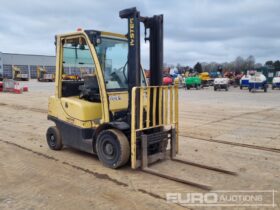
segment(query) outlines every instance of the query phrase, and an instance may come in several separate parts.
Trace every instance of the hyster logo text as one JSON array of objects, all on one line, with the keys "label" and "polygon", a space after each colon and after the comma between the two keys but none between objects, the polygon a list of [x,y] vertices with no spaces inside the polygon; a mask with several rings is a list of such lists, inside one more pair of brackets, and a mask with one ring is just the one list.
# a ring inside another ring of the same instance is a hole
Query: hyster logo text
[{"label": "hyster logo text", "polygon": [[135,37],[134,22],[132,18],[130,20],[130,46],[134,46],[135,42],[135,40],[134,42]]}]

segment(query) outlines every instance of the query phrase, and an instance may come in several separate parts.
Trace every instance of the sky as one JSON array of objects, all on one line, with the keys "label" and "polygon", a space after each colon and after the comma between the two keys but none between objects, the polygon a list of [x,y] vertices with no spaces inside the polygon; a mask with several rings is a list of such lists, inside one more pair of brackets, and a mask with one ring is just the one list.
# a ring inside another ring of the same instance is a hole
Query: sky
[{"label": "sky", "polygon": [[[280,0],[132,0],[124,0],[120,1],[110,0],[78,0],[74,1],[68,0],[1,0],[0,9],[0,51],[11,53],[55,55],[54,38],[55,34],[70,32],[74,31],[78,28],[108,31],[127,34],[127,21],[119,18],[119,11],[123,9],[136,6],[142,16],[150,16],[158,14],[164,14],[164,62],[170,64],[193,65],[197,62],[228,62],[234,60],[238,55],[246,58],[250,55],[255,56],[257,62],[263,63],[268,60],[275,60],[280,59]],[[148,66],[148,44],[141,43],[143,67]],[[142,29],[141,34],[145,34]]]}]

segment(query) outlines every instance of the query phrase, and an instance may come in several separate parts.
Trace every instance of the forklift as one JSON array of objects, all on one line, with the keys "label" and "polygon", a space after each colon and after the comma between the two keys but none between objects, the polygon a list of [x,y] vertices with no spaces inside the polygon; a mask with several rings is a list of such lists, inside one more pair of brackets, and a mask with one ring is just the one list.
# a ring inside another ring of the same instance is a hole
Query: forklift
[{"label": "forklift", "polygon": [[[75,32],[66,34],[56,35],[56,62],[55,95],[49,98],[48,111],[48,119],[54,122],[55,126],[48,128],[46,135],[47,142],[51,150],[60,150],[65,146],[73,148],[93,154],[96,154],[104,166],[115,169],[129,163],[132,169],[141,169],[145,172],[181,183],[192,185],[205,189],[210,189],[208,185],[198,183],[188,180],[178,178],[148,167],[153,163],[168,159],[182,163],[190,164],[190,162],[175,158],[179,148],[178,135],[178,85],[162,86],[163,70],[163,15],[155,15],[151,17],[142,17],[137,9],[133,7],[119,12],[120,18],[128,20],[128,34],[124,35],[115,33],[92,30],[85,30],[79,29]],[[143,22],[145,29],[145,41],[149,41],[150,51],[150,86],[147,85],[140,61],[140,26]],[[92,70],[80,80],[64,80],[62,76],[65,69],[69,67],[79,69],[84,68]]]},{"label": "forklift", "polygon": [[18,67],[14,65],[12,65],[12,76],[13,80],[22,81],[29,81],[29,75],[27,74],[23,74],[21,69]]},{"label": "forklift", "polygon": [[56,75],[52,74],[47,73],[47,69],[46,71],[45,67],[43,67],[37,66],[37,80],[40,82],[54,82],[55,80],[55,76]]}]

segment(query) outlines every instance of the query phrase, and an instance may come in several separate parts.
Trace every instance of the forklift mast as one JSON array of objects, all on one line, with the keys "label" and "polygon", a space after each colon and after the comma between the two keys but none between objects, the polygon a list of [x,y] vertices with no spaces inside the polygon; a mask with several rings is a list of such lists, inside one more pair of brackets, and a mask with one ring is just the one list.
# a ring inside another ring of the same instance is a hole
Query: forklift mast
[{"label": "forklift mast", "polygon": [[149,39],[150,47],[150,71],[151,75],[150,80],[150,85],[153,86],[158,86],[162,85],[162,81],[163,59],[163,15],[154,15],[153,17],[149,18],[143,18],[143,20],[145,27],[145,35],[146,33],[146,29],[150,29],[148,38],[145,37],[145,41]]},{"label": "forklift mast", "polygon": [[[119,12],[119,17],[128,19],[128,34],[127,36],[129,45],[128,60],[128,85],[129,101],[128,105],[129,115],[131,112],[131,102],[132,88],[141,86],[141,70],[140,31],[140,22],[144,23],[145,31],[145,41],[148,40],[150,44],[150,76],[150,86],[158,86],[162,85],[163,54],[163,15],[155,15],[152,17],[141,17],[139,11],[134,7],[132,8],[126,9]],[[146,32],[149,28],[149,37],[146,37]],[[137,96],[137,101],[139,101],[139,96]],[[139,111],[136,111],[136,115],[138,115]],[[138,116],[135,117],[138,119]]]}]

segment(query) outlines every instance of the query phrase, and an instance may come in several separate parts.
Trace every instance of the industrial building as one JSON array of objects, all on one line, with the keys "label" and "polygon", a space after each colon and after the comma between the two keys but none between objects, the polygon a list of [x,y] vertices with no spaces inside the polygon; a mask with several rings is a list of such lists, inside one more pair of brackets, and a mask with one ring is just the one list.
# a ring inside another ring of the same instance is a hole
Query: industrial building
[{"label": "industrial building", "polygon": [[0,52],[0,74],[1,74],[6,78],[12,78],[12,67],[13,65],[21,69],[22,73],[24,74],[28,74],[29,78],[32,79],[37,78],[37,66],[45,67],[47,71],[47,73],[55,73],[55,56],[40,55],[22,54],[4,53]]}]

